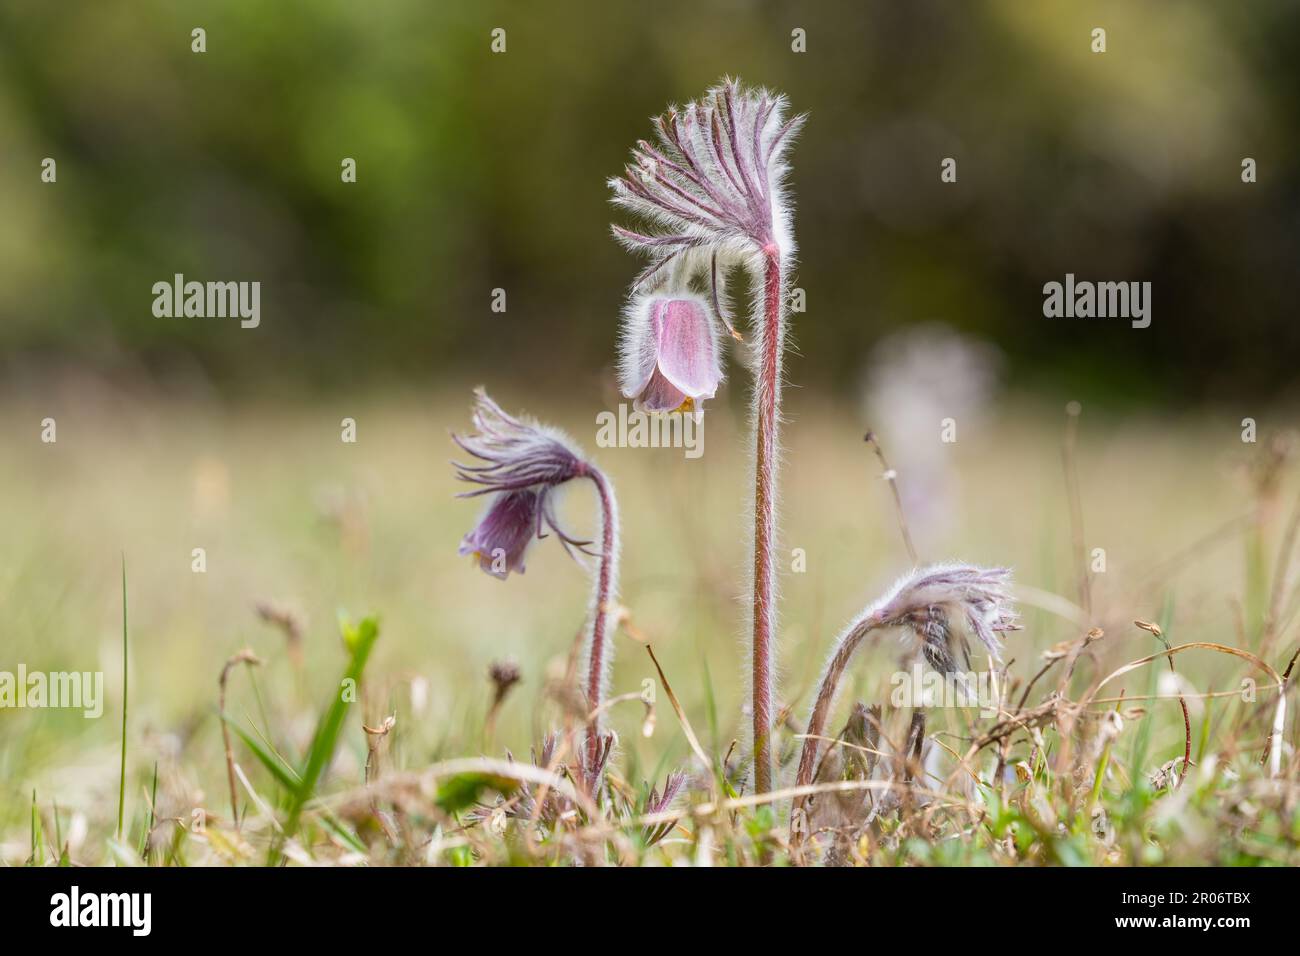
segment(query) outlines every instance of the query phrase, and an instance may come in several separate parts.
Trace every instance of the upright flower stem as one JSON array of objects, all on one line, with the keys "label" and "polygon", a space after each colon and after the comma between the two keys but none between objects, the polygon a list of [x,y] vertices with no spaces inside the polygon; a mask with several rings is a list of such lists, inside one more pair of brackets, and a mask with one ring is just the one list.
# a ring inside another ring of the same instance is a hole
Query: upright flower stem
[{"label": "upright flower stem", "polygon": [[[697,101],[671,109],[655,121],[659,145],[639,140],[621,177],[610,180],[614,203],[650,224],[646,232],[614,225],[614,235],[627,247],[651,259],[634,284],[630,315],[642,319],[644,294],[667,288],[666,294],[685,300],[695,277],[707,280],[712,294],[711,310],[736,338],[722,310],[726,298],[718,294],[721,273],[740,267],[751,273],[756,288],[752,328],[758,343],[752,411],[754,435],[754,500],[752,628],[752,741],[755,791],[768,793],[773,785],[771,736],[774,713],[773,678],[775,647],[778,428],[784,325],[785,257],[793,254],[792,215],[784,193],[785,155],[806,117],[785,118],[786,98],[726,78]],[[621,369],[633,383],[623,391],[647,399],[642,381],[654,378],[647,357],[655,354],[642,322],[631,322],[621,341]],[[716,341],[711,332],[703,337],[711,348],[684,365],[707,370],[695,388],[704,397],[714,389]],[[693,397],[674,380],[677,393]],[[667,404],[655,391],[653,405]]]},{"label": "upright flower stem", "polygon": [[[602,534],[600,558],[595,583],[588,660],[587,698],[589,711],[598,711],[601,706],[605,682],[606,659],[605,644],[616,589],[618,517],[617,505],[612,488],[603,473],[593,466],[588,466],[587,475],[596,487],[601,508]],[[596,716],[589,729],[588,744],[589,761],[595,762],[600,717]]]},{"label": "upright flower stem", "polygon": [[764,250],[765,268],[763,287],[763,326],[755,395],[754,569],[753,574],[752,699],[755,784],[756,792],[768,792],[772,786],[771,740],[773,700],[772,675],[773,634],[775,626],[775,579],[777,446],[780,392],[781,356],[783,345],[783,280],[780,253],[772,243]]}]

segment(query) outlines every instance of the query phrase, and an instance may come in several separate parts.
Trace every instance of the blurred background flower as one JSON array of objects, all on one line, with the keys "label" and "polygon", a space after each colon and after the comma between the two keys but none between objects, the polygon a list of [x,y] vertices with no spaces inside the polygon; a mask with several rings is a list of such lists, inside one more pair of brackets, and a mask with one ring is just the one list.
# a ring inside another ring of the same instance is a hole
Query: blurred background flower
[{"label": "blurred background flower", "polygon": [[924,553],[940,529],[953,524],[958,492],[950,447],[942,440],[945,420],[954,422],[954,436],[979,441],[979,428],[986,419],[1002,361],[1000,352],[988,343],[960,333],[941,323],[925,323],[889,334],[872,351],[864,372],[862,405],[866,424],[877,432],[888,451],[890,465],[899,472],[899,492],[911,532]]}]

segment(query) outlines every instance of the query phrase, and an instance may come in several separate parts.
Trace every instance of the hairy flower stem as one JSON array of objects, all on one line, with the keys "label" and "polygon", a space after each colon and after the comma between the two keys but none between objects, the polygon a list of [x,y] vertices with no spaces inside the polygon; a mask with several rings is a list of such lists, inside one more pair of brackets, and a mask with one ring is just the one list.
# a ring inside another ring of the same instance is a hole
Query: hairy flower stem
[{"label": "hairy flower stem", "polygon": [[[871,613],[861,618],[850,627],[843,636],[828,664],[807,726],[795,783],[796,787],[808,785],[813,779],[822,742],[819,738],[824,737],[828,719],[834,704],[840,681],[852,657],[868,634],[886,622],[880,613]],[[795,800],[791,817],[802,808],[806,798],[800,797]]]},{"label": "hairy flower stem", "polygon": [[777,435],[779,415],[781,362],[784,336],[783,307],[783,280],[780,252],[772,245],[765,249],[765,272],[763,288],[763,326],[755,395],[755,467],[752,682],[752,693],[755,788],[758,793],[770,791],[772,784],[771,744],[773,698],[772,677],[773,634],[775,622],[775,596],[774,592],[776,528]]},{"label": "hairy flower stem", "polygon": [[[593,600],[591,633],[588,650],[588,671],[587,694],[589,711],[599,713],[605,685],[607,661],[605,651],[606,636],[616,594],[618,518],[617,505],[612,488],[604,474],[593,466],[588,466],[587,475],[596,486],[601,508],[602,534],[601,549]],[[597,755],[599,724],[599,716],[594,716],[589,728],[588,739],[588,756],[593,765]]]}]

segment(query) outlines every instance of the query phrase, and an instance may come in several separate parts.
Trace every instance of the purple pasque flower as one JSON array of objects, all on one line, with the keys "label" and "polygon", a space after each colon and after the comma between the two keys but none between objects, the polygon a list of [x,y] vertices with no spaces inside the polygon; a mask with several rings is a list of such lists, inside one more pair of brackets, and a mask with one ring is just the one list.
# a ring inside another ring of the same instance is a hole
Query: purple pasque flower
[{"label": "purple pasque flower", "polygon": [[735,80],[725,79],[698,101],[673,109],[654,120],[659,142],[639,141],[623,177],[610,180],[614,203],[661,229],[649,234],[614,225],[614,235],[629,249],[649,255],[651,261],[636,283],[640,287],[663,269],[685,258],[703,266],[710,254],[776,251],[785,256],[793,253],[789,210],[781,185],[787,169],[782,157],[805,120],[802,115],[785,120],[786,99],[762,89],[746,89]]},{"label": "purple pasque flower", "polygon": [[458,551],[462,556],[470,555],[485,572],[504,580],[510,572],[525,573],[524,555],[533,538],[541,535],[541,513],[539,493],[531,489],[500,492],[492,500],[478,523],[462,540]]},{"label": "purple pasque flower", "polygon": [[702,298],[688,294],[668,295],[635,296],[629,306],[620,347],[620,383],[624,397],[633,398],[636,409],[653,412],[662,411],[702,412],[701,401],[713,398],[722,379],[717,329],[708,304]]},{"label": "purple pasque flower", "polygon": [[482,464],[454,463],[458,479],[483,486],[460,497],[494,496],[477,524],[462,540],[459,554],[472,556],[485,572],[504,580],[511,572],[524,573],[524,556],[533,539],[545,537],[549,528],[567,550],[583,550],[590,542],[577,540],[560,529],[553,508],[554,491],[564,483],[590,474],[590,466],[568,438],[552,428],[508,415],[480,388],[475,390],[476,402],[472,420],[478,432],[469,436],[453,435],[453,440]]}]

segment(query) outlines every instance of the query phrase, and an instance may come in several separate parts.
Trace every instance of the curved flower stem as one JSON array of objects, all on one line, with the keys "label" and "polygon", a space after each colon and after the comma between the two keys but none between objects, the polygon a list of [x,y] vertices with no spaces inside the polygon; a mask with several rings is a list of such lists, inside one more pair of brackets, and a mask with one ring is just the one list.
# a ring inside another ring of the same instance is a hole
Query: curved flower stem
[{"label": "curved flower stem", "polygon": [[588,669],[587,694],[589,710],[595,713],[589,726],[588,753],[590,761],[595,761],[599,726],[599,715],[606,679],[608,660],[605,651],[606,636],[616,597],[618,520],[617,504],[612,487],[603,473],[593,466],[588,466],[587,475],[596,487],[601,507],[602,537],[599,565],[594,586],[591,633],[588,648]]},{"label": "curved flower stem", "polygon": [[[812,782],[818,759],[821,743],[836,696],[841,678],[854,654],[866,636],[885,622],[884,617],[879,612],[867,614],[855,621],[844,633],[827,665],[805,733],[795,786],[804,786]],[[803,806],[806,798],[800,797],[795,800],[791,819]]]},{"label": "curved flower stem", "polygon": [[777,440],[784,327],[783,316],[783,279],[780,253],[774,244],[764,249],[765,269],[763,288],[763,324],[755,393],[754,569],[753,573],[752,700],[755,790],[760,793],[770,791],[772,783],[771,743],[773,697],[772,680],[773,635],[775,620],[775,595],[774,591],[776,522]]}]

